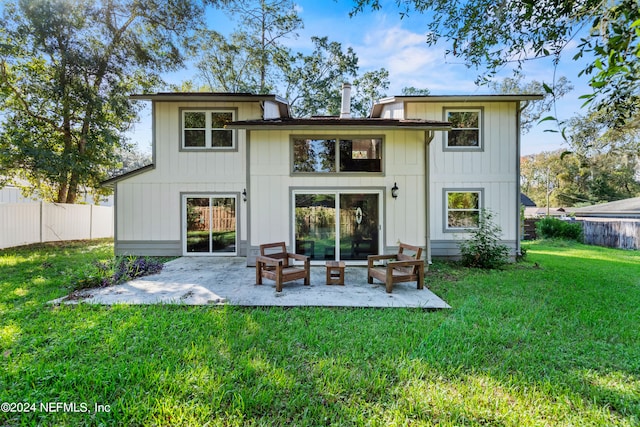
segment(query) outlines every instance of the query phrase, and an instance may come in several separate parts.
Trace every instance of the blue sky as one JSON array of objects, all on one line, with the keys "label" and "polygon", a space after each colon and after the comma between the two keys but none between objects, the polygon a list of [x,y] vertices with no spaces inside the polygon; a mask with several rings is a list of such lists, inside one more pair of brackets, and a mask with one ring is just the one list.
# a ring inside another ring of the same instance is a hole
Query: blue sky
[{"label": "blue sky", "polygon": [[[426,19],[417,12],[401,20],[394,0],[382,0],[383,8],[378,11],[366,10],[352,18],[348,16],[353,4],[350,0],[297,0],[297,10],[305,25],[296,39],[288,39],[284,43],[295,51],[308,52],[312,49],[311,36],[327,36],[330,41],[340,42],[344,48],[352,47],[359,58],[360,73],[385,67],[389,72],[390,86],[387,95],[398,95],[403,87],[411,86],[430,89],[432,94],[479,94],[488,93],[488,88],[475,86],[474,81],[478,74],[477,70],[467,68],[459,59],[445,55],[445,45],[426,46]],[[579,67],[571,59],[575,52],[575,43],[567,48],[564,59],[560,63],[555,75],[567,77],[576,88],[558,102],[555,114],[562,120],[581,113],[579,96],[589,92],[585,77],[578,78]],[[545,122],[522,136],[522,154],[530,154],[563,148],[562,140],[558,133],[543,132],[552,126],[551,122]],[[554,71],[551,59],[541,59],[527,62],[523,70],[526,80],[536,80],[551,83]],[[224,33],[230,32],[235,26],[223,12],[212,11],[208,20],[211,28]],[[185,70],[168,77],[169,82],[174,83],[193,78],[196,74],[191,70]],[[136,129],[136,139],[148,137],[142,128],[147,120],[143,120]],[[510,72],[506,71],[501,76],[509,76]],[[140,140],[141,146],[145,146],[145,140]]]}]

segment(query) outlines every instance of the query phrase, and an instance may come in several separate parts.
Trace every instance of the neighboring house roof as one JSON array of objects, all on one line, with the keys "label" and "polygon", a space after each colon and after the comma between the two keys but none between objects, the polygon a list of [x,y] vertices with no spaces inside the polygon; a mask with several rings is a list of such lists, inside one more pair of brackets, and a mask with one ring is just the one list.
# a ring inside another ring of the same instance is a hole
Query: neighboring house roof
[{"label": "neighboring house roof", "polygon": [[515,102],[539,100],[543,99],[543,95],[539,94],[489,94],[485,95],[433,95],[397,96],[393,96],[381,99],[374,103],[372,110],[371,117],[380,117],[383,109],[386,104],[390,104],[402,102],[500,102],[511,101]]},{"label": "neighboring house roof", "polygon": [[520,203],[526,207],[535,207],[537,206],[528,196],[523,193],[521,193],[520,196]]},{"label": "neighboring house roof", "polygon": [[142,173],[146,172],[155,168],[155,164],[150,164],[127,172],[113,177],[103,181],[99,184],[103,187],[113,188],[116,183],[120,181]]},{"label": "neighboring house roof", "polygon": [[398,119],[362,118],[341,118],[334,116],[325,116],[321,117],[301,118],[289,118],[265,120],[260,120],[238,121],[227,124],[225,127],[231,129],[306,129],[310,130],[319,129],[325,129],[332,127],[354,129],[393,129],[402,128],[420,130],[447,130],[451,129],[451,124],[447,122],[414,119],[410,120]]},{"label": "neighboring house roof", "polygon": [[525,207],[525,210],[524,214],[526,218],[539,217],[544,217],[548,215],[554,217],[563,217],[567,215],[567,213],[564,208],[551,208],[547,209],[546,207]]},{"label": "neighboring house roof", "polygon": [[141,100],[179,102],[192,101],[190,102],[213,101],[249,102],[270,101],[276,103],[282,117],[290,117],[290,111],[288,102],[285,99],[273,94],[265,94],[259,95],[248,93],[228,93],[206,92],[161,92],[154,94],[134,94],[129,96],[130,99]]},{"label": "neighboring house roof", "polygon": [[612,202],[579,208],[571,209],[572,212],[578,217],[605,217],[628,218],[640,218],[640,197],[636,197]]}]

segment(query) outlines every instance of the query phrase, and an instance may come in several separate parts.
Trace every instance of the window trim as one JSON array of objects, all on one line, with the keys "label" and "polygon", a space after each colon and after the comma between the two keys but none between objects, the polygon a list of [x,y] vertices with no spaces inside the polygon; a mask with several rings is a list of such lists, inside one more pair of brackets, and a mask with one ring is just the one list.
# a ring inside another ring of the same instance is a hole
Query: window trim
[{"label": "window trim", "polygon": [[[448,121],[448,112],[476,112],[479,114],[478,121],[478,146],[448,146],[449,132],[453,131],[453,130],[445,132],[443,138],[443,151],[456,152],[480,152],[484,151],[484,107],[445,107],[443,109],[443,121]],[[466,128],[452,128],[455,129],[468,129]]]},{"label": "window trim", "polygon": [[[484,188],[443,188],[443,232],[448,233],[467,233],[478,229],[478,227],[468,227],[464,228],[460,227],[449,227],[448,220],[449,209],[448,202],[448,195],[451,193],[478,193],[478,203],[479,205],[477,210],[480,215],[484,207]],[[476,211],[476,209],[471,210],[465,210],[468,211]]]},{"label": "window trim", "polygon": [[[289,146],[290,154],[290,176],[334,176],[338,175],[345,176],[385,176],[385,170],[386,140],[385,135],[366,135],[332,134],[327,134],[309,135],[301,134],[299,135],[290,135],[290,142]],[[324,172],[306,172],[294,170],[295,160],[295,153],[294,146],[295,140],[301,139],[328,140],[335,140],[335,146],[334,150],[335,156],[334,171]],[[340,145],[341,141],[355,139],[380,139],[381,148],[380,151],[380,171],[373,172],[361,171],[340,171]]]},{"label": "window trim", "polygon": [[[220,128],[213,128],[211,121],[211,112],[232,113],[232,121],[236,121],[238,114],[238,108],[228,107],[179,107],[179,151],[184,152],[200,152],[223,151],[227,152],[232,151],[238,151],[237,142],[237,130],[230,130],[232,137],[232,145],[229,147],[216,147],[212,146],[211,136],[210,132],[214,130],[223,130]],[[205,113],[205,147],[186,147],[184,144],[184,115],[189,112],[200,112]]]}]

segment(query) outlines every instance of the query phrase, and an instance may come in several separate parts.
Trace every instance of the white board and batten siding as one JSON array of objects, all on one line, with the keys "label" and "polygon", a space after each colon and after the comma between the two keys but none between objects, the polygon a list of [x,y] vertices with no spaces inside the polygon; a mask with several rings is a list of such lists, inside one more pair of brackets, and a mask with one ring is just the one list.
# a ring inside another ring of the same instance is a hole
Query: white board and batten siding
[{"label": "white board and batten siding", "polygon": [[178,255],[182,253],[182,194],[228,194],[237,196],[237,207],[240,220],[240,240],[246,240],[246,208],[240,196],[246,186],[246,131],[236,130],[236,148],[232,150],[189,151],[180,149],[180,115],[182,109],[237,108],[237,120],[259,119],[262,113],[259,103],[243,102],[232,105],[222,102],[156,102],[154,104],[154,169],[117,183],[117,197],[116,252],[151,254],[155,249],[155,254],[167,254]]},{"label": "white board and batten siding", "polygon": [[445,190],[453,190],[478,189],[482,191],[482,207],[493,212],[495,221],[502,228],[502,240],[512,248],[516,248],[517,231],[519,226],[518,203],[518,153],[517,104],[513,102],[486,102],[482,103],[464,102],[439,103],[406,103],[407,117],[435,120],[445,120],[444,108],[482,108],[483,147],[481,151],[449,151],[444,149],[444,132],[436,132],[430,147],[429,157],[430,187],[429,215],[430,221],[430,237],[434,256],[449,256],[457,254],[459,241],[468,237],[467,233],[453,233],[446,230]]},{"label": "white board and batten siding", "polygon": [[[293,191],[321,191],[346,190],[380,191],[383,196],[381,218],[384,246],[397,246],[398,240],[424,246],[426,242],[425,206],[423,197],[425,193],[424,162],[424,131],[356,131],[352,130],[322,131],[290,131],[267,130],[250,132],[250,192],[251,196],[250,247],[254,248],[263,243],[277,241],[293,242]],[[365,173],[353,174],[292,174],[292,153],[291,136],[313,137],[342,136],[383,137],[383,173],[369,176]],[[398,199],[392,199],[390,191],[395,182],[401,190]]]}]

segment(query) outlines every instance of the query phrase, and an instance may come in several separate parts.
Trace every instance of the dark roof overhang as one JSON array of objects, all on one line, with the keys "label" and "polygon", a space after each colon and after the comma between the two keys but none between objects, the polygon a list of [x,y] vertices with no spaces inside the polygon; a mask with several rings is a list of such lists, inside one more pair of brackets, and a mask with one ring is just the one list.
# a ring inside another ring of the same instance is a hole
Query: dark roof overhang
[{"label": "dark roof overhang", "polygon": [[277,104],[281,116],[286,117],[290,117],[290,111],[288,102],[283,98],[277,95],[269,94],[233,93],[207,92],[162,92],[153,94],[133,94],[128,97],[134,100],[143,100],[155,102],[159,101],[164,102],[259,102],[270,101]]},{"label": "dark roof overhang", "polygon": [[373,106],[371,116],[375,117],[381,114],[384,105],[402,102],[464,102],[524,102],[540,100],[545,97],[541,94],[483,94],[479,95],[425,95],[403,96],[392,96],[378,100]]},{"label": "dark roof overhang", "polygon": [[452,125],[448,122],[416,119],[396,119],[362,118],[350,119],[334,117],[313,117],[311,118],[300,118],[261,120],[238,121],[227,124],[225,128],[234,129],[263,130],[277,129],[281,130],[285,129],[290,130],[325,130],[329,128],[338,128],[346,130],[388,130],[392,129],[435,130],[450,130]]},{"label": "dark roof overhang", "polygon": [[146,172],[155,169],[155,164],[150,164],[127,172],[110,178],[101,182],[99,186],[110,188],[114,188],[116,183],[129,178]]}]

